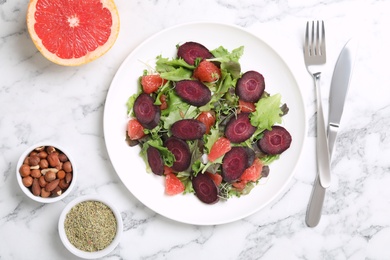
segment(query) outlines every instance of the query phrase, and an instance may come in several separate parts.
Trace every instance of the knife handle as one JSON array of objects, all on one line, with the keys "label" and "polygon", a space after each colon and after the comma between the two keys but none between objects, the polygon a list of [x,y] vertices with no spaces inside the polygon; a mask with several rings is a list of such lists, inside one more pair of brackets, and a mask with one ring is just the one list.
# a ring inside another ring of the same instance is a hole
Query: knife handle
[{"label": "knife handle", "polygon": [[307,210],[306,215],[306,223],[308,227],[313,227],[317,226],[321,218],[321,216],[324,200],[326,189],[322,187],[319,181],[318,174],[315,180]]},{"label": "knife handle", "polygon": [[316,91],[317,100],[316,105],[317,103],[317,143],[316,147],[317,161],[317,166],[319,178],[322,187],[327,188],[329,187],[331,182],[330,169],[330,160],[328,148],[328,143],[323,110],[322,105],[320,85],[320,80],[321,72],[317,73],[313,73]]}]

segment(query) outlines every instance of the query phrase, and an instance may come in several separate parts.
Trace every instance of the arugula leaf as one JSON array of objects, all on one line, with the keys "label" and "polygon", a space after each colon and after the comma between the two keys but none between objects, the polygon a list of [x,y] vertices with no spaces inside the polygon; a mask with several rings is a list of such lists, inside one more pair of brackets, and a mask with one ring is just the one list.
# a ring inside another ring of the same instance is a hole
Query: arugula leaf
[{"label": "arugula leaf", "polygon": [[243,54],[244,50],[244,46],[241,46],[235,49],[234,49],[230,52],[222,46],[218,47],[218,48],[211,51],[215,58],[207,59],[210,61],[218,61],[222,63],[225,62],[233,61],[238,62],[241,57]]},{"label": "arugula leaf", "polygon": [[195,69],[195,66],[190,65],[187,63],[182,59],[181,58],[173,59],[163,58],[161,55],[156,57],[156,70],[160,75],[163,78],[168,80],[177,81],[187,79],[191,79],[192,74],[192,70]]},{"label": "arugula leaf", "polygon": [[138,96],[138,92],[137,94],[133,94],[133,95],[129,97],[126,103],[127,109],[127,114],[129,117],[132,112],[134,104],[135,101]]},{"label": "arugula leaf", "polygon": [[181,58],[173,59],[163,58],[161,55],[156,57],[156,69],[159,73],[171,71],[181,67],[184,68],[185,68],[192,70],[196,67],[187,63],[182,59]]},{"label": "arugula leaf", "polygon": [[162,110],[161,118],[160,118],[163,122],[163,127],[166,129],[170,129],[170,126],[175,122],[182,119],[186,119],[193,118],[197,115],[198,111],[197,112],[197,107],[190,105],[182,100],[178,95],[176,95],[175,91],[172,90],[165,94],[167,94],[167,99],[169,103],[169,105],[167,109]]},{"label": "arugula leaf", "polygon": [[207,135],[205,135],[205,145],[204,145],[208,153],[210,152],[211,148],[216,141],[217,141],[220,136],[219,129],[217,129],[213,127],[213,128],[210,129],[210,133]]},{"label": "arugula leaf", "polygon": [[223,73],[221,74],[226,73],[230,74],[233,78],[237,79],[240,77],[241,73],[241,66],[239,62],[239,60],[243,54],[244,50],[244,47],[242,46],[238,48],[234,49],[230,52],[226,49],[221,46],[216,49],[211,51],[211,52],[214,56],[215,57],[207,60],[212,61],[217,61],[221,63],[220,67]]},{"label": "arugula leaf", "polygon": [[184,68],[183,67],[179,67],[179,68],[169,71],[160,73],[161,78],[168,80],[176,81],[185,80],[191,79],[192,73],[192,71]]},{"label": "arugula leaf", "polygon": [[184,184],[185,188],[183,194],[192,193],[194,193],[194,190],[192,184],[191,177],[190,179],[191,174],[187,172],[179,172],[177,175],[178,179]]},{"label": "arugula leaf", "polygon": [[267,155],[261,158],[261,162],[262,161],[264,165],[269,165],[273,162],[279,159],[280,158],[280,154],[276,154],[278,155]]},{"label": "arugula leaf", "polygon": [[[161,138],[152,138],[143,144],[143,145],[140,153],[142,158],[144,159],[146,165],[148,165],[147,154],[147,150],[149,146],[152,146],[159,150],[164,162],[164,164],[170,167],[173,163],[175,159],[173,154],[165,147],[163,146],[163,142]],[[149,166],[148,167],[148,171],[150,172],[151,170]]]},{"label": "arugula leaf", "polygon": [[266,97],[262,97],[256,104],[256,111],[250,114],[250,121],[252,125],[256,127],[262,131],[266,129],[271,130],[272,125],[282,122],[281,115],[283,114],[280,108],[281,102],[281,94],[274,94],[276,95]]}]

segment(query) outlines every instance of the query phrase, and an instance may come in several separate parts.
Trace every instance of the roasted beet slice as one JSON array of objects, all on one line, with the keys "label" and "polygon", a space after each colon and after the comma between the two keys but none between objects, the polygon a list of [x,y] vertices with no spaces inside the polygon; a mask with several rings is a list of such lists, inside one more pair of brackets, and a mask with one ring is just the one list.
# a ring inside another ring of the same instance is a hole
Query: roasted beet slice
[{"label": "roasted beet slice", "polygon": [[191,159],[191,155],[190,150],[188,144],[184,141],[178,138],[174,137],[169,137],[164,143],[165,147],[170,151],[172,152],[175,158],[175,162],[173,164],[171,168],[174,172],[178,172],[185,171],[190,165]]},{"label": "roasted beet slice", "polygon": [[153,120],[149,123],[145,124],[143,124],[144,127],[148,129],[152,129],[156,127],[159,123],[160,122],[161,110],[159,107],[160,106],[155,106],[155,116]]},{"label": "roasted beet slice", "polygon": [[269,175],[270,170],[268,165],[264,165],[262,169],[261,176],[264,177],[268,177]]},{"label": "roasted beet slice", "polygon": [[263,75],[255,71],[246,71],[242,76],[237,82],[236,87],[236,93],[239,97],[241,99],[248,102],[252,102],[253,103],[258,101],[263,93],[265,88],[265,83]]},{"label": "roasted beet slice", "polygon": [[160,110],[159,106],[155,105],[154,106],[154,101],[152,97],[147,94],[143,93],[141,93],[137,98],[134,103],[134,104],[133,108],[135,116],[142,126],[148,129],[153,129],[159,123],[160,119]]},{"label": "roasted beet slice", "polygon": [[249,113],[243,113],[243,112],[234,117],[234,116],[230,119],[225,128],[225,136],[233,143],[238,143],[243,142],[252,136],[256,129],[253,125],[251,125],[249,117]]},{"label": "roasted beet slice", "polygon": [[252,165],[255,159],[256,155],[254,150],[248,147],[245,147],[248,157],[248,167]]},{"label": "roasted beet slice", "polygon": [[178,138],[185,140],[193,140],[202,138],[206,131],[206,127],[205,124],[195,119],[184,119],[178,121],[173,124],[172,123],[171,129],[172,135]]},{"label": "roasted beet slice", "polygon": [[218,187],[217,187],[212,179],[206,174],[204,174],[198,173],[197,176],[192,179],[192,185],[195,191],[195,195],[203,202],[207,204],[212,204],[216,203],[219,199],[218,193],[219,193]]},{"label": "roasted beet slice", "polygon": [[149,146],[147,150],[147,157],[149,165],[153,173],[157,175],[162,175],[164,171],[164,163],[161,155],[158,149],[152,146]]},{"label": "roasted beet slice", "polygon": [[284,127],[278,126],[274,126],[273,125],[272,130],[265,130],[264,133],[263,137],[257,143],[260,149],[265,153],[273,155],[280,154],[289,148],[292,141],[292,138],[290,134]]},{"label": "roasted beet slice", "polygon": [[195,64],[195,60],[198,58],[204,59],[213,58],[213,56],[211,52],[204,46],[203,45],[196,42],[187,42],[179,46],[177,54],[178,57],[184,59],[188,64],[193,65]]},{"label": "roasted beet slice", "polygon": [[209,88],[201,82],[197,80],[181,80],[183,81],[178,81],[175,88],[177,95],[183,99],[186,102],[192,105],[199,107],[204,105],[208,103],[211,99],[211,92]]},{"label": "roasted beet slice", "polygon": [[232,147],[232,149],[227,153],[225,155],[222,162],[222,175],[223,179],[227,182],[233,182],[239,179],[245,170],[247,168],[250,166],[249,161],[249,156],[246,148],[242,147]]}]

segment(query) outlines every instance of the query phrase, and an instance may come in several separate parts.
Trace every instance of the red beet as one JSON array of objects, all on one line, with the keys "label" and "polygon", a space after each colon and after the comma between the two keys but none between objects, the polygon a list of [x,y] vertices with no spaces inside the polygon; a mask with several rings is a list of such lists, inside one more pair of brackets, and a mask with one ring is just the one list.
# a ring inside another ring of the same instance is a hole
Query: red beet
[{"label": "red beet", "polygon": [[188,144],[184,141],[178,138],[174,137],[169,137],[164,143],[165,147],[170,151],[172,152],[175,158],[175,160],[171,168],[174,172],[178,172],[185,171],[190,165],[191,159],[191,155],[190,150]]},{"label": "red beet", "polygon": [[161,155],[158,149],[152,146],[149,146],[147,150],[147,157],[149,165],[153,173],[157,175],[162,175],[164,171],[164,163]]},{"label": "red beet", "polygon": [[149,123],[143,125],[144,127],[148,129],[152,129],[156,127],[159,123],[160,121],[161,111],[159,107],[160,106],[155,106],[155,116],[153,120]]},{"label": "red beet", "polygon": [[232,147],[232,149],[227,153],[225,155],[222,162],[222,175],[223,179],[227,182],[233,182],[239,179],[245,170],[247,168],[250,166],[249,161],[249,156],[246,148],[242,147]]},{"label": "red beet", "polygon": [[249,113],[245,113],[243,112],[234,117],[234,116],[230,119],[225,128],[225,136],[233,143],[238,143],[243,142],[250,138],[255,131],[257,129],[252,125],[251,125],[249,117]]},{"label": "red beet", "polygon": [[185,140],[193,140],[202,138],[206,131],[206,127],[205,124],[195,119],[184,119],[178,121],[173,124],[172,123],[171,129],[172,135],[178,138]]},{"label": "red beet", "polygon": [[236,93],[239,97],[241,99],[248,102],[252,102],[253,103],[258,101],[263,93],[265,88],[265,84],[263,75],[255,71],[246,71],[242,76],[237,82],[236,87]]},{"label": "red beet", "polygon": [[262,169],[261,176],[264,177],[268,177],[269,175],[270,170],[268,165],[264,165]]},{"label": "red beet", "polygon": [[211,99],[211,92],[209,88],[201,82],[197,80],[183,80],[177,82],[175,88],[177,95],[181,97],[184,101],[192,105],[199,107],[204,105],[208,103]]},{"label": "red beet", "polygon": [[253,149],[249,148],[250,147],[245,147],[246,152],[248,156],[248,164],[247,162],[248,167],[252,165],[255,159],[256,155]]},{"label": "red beet", "polygon": [[161,114],[159,106],[155,105],[154,106],[154,101],[152,97],[147,94],[143,93],[141,93],[137,98],[134,103],[133,109],[134,111],[135,116],[142,126],[148,129],[152,129],[157,126],[160,120],[160,114]]},{"label": "red beet", "polygon": [[188,64],[193,65],[195,64],[195,60],[198,58],[204,59],[213,58],[213,56],[209,50],[204,46],[196,42],[187,42],[179,46],[177,54],[178,57],[184,59]]},{"label": "red beet", "polygon": [[259,148],[265,153],[273,155],[280,154],[282,153],[289,148],[292,141],[292,138],[290,134],[284,127],[278,126],[274,126],[273,125],[272,130],[265,130],[264,133],[263,137],[257,143]]},{"label": "red beet", "polygon": [[212,204],[216,203],[219,199],[218,193],[219,193],[218,187],[217,187],[212,179],[206,174],[204,174],[198,173],[197,176],[192,179],[192,185],[195,191],[195,195],[203,202],[207,204]]}]

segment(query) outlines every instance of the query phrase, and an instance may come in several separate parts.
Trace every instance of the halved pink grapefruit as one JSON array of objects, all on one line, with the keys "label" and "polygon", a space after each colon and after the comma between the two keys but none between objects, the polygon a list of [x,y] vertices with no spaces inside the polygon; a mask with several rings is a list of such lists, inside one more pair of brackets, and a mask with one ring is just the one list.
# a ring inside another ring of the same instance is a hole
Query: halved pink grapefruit
[{"label": "halved pink grapefruit", "polygon": [[27,25],[29,33],[38,50],[48,59],[53,62],[61,65],[70,66],[75,66],[84,64],[94,60],[106,53],[114,44],[118,36],[120,24],[118,12],[114,0],[30,0],[27,13]]}]

